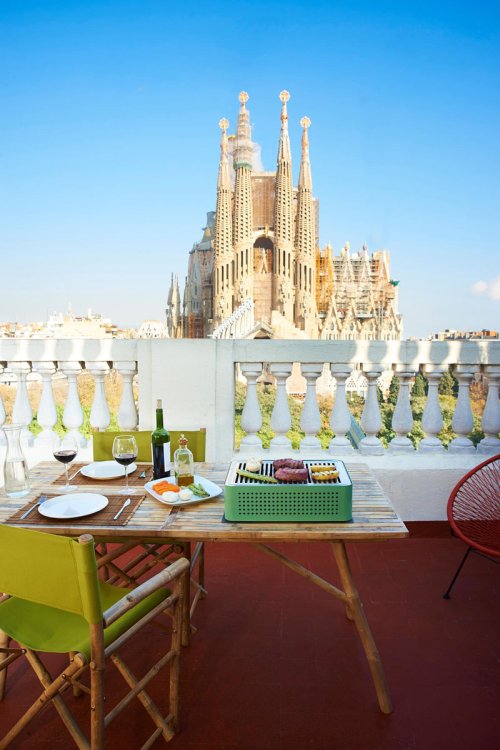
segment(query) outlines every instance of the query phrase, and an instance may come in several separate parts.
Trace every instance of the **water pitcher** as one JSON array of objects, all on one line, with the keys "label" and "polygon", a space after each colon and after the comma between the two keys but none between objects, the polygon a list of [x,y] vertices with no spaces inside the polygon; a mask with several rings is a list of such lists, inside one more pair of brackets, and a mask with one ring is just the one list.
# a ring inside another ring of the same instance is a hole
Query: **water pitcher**
[{"label": "water pitcher", "polygon": [[22,425],[14,424],[3,426],[7,441],[6,452],[4,464],[4,475],[5,493],[11,497],[21,497],[28,494],[30,490],[28,466],[26,459],[22,452],[20,440],[22,428]]}]

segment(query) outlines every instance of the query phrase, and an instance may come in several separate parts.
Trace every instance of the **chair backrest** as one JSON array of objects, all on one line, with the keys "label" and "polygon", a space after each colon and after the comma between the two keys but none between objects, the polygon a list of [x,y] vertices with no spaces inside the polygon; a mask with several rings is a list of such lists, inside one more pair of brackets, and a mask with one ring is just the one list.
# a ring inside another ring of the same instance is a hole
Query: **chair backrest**
[{"label": "chair backrest", "polygon": [[0,524],[0,591],[27,601],[45,605],[82,616],[90,623],[98,623],[102,618],[102,608],[100,600],[98,578],[93,539],[90,535],[81,536],[81,542],[62,536]]},{"label": "chair backrest", "polygon": [[459,481],[450,494],[447,507],[448,519],[453,531],[466,543],[485,554],[500,557],[500,453],[486,460],[471,470]]},{"label": "chair backrest", "polygon": [[137,442],[138,448],[138,454],[137,461],[152,463],[151,431],[122,431],[120,432],[97,432],[93,434],[93,457],[95,461],[108,460],[112,460],[112,447],[114,439],[117,435],[130,434],[134,436]]},{"label": "chair backrest", "polygon": [[188,441],[188,447],[193,454],[194,461],[199,462],[205,462],[206,438],[206,428],[201,428],[198,430],[169,430],[170,440],[171,460],[173,460],[173,455],[175,451],[179,446],[179,437],[183,434]]}]

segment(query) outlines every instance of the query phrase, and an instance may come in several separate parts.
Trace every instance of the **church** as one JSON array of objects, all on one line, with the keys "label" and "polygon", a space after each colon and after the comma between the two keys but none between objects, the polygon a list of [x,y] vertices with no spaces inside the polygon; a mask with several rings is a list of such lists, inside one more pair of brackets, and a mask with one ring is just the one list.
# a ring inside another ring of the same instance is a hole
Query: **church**
[{"label": "church", "polygon": [[348,242],[336,256],[330,244],[321,249],[319,241],[319,200],[313,196],[309,144],[310,119],[303,116],[300,170],[297,188],[293,188],[291,147],[288,129],[288,91],[281,91],[281,121],[276,172],[263,171],[252,136],[247,92],[241,92],[236,134],[228,134],[228,120],[220,119],[221,139],[215,213],[209,211],[202,238],[190,251],[187,276],[182,296],[177,278],[172,277],[166,309],[169,337],[216,338],[334,339],[397,340],[402,339],[402,318],[398,311],[398,282],[390,278],[390,252],[382,249],[369,254],[365,245],[359,252],[351,253]]}]

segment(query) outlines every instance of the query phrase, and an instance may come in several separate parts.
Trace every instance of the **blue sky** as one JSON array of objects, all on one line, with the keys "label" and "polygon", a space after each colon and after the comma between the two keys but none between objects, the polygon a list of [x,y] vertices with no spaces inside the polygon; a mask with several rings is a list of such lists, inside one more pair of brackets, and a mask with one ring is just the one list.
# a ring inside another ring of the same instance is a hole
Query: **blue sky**
[{"label": "blue sky", "polygon": [[91,308],[126,326],[162,317],[172,271],[184,278],[189,248],[200,238],[206,211],[214,209],[219,145],[218,120],[225,115],[234,128],[240,89],[248,90],[254,139],[261,145],[264,168],[274,170],[279,132],[280,89],[291,91],[289,110],[295,181],[298,176],[301,116],[311,117],[310,144],[314,191],[321,203],[321,245],[330,241],[337,253],[346,240],[354,251],[366,242],[371,251],[384,247],[391,252],[393,277],[400,280],[400,311],[404,314],[406,336],[425,336],[442,328],[500,328],[500,11],[497,3],[426,2],[242,1],[237,3],[154,0],[81,2],[0,0],[0,320],[40,320],[71,303],[76,314]]}]

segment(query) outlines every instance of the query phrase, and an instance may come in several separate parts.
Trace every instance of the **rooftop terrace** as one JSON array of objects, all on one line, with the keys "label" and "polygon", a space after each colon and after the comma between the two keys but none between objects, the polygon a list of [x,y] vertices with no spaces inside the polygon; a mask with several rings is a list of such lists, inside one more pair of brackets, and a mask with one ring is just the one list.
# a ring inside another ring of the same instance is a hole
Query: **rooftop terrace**
[{"label": "rooftop terrace", "polygon": [[[188,648],[183,651],[181,705],[181,731],[170,743],[171,750],[358,750],[464,750],[499,747],[500,719],[498,708],[499,612],[500,580],[497,566],[477,556],[470,557],[448,601],[441,598],[464,550],[462,542],[451,537],[445,523],[411,523],[409,540],[347,545],[352,568],[384,665],[394,704],[392,715],[380,713],[361,645],[339,602],[248,545],[207,545],[207,598],[200,603],[194,619],[198,630]],[[66,750],[72,744],[53,708],[46,710],[11,750]],[[151,728],[143,708],[133,702],[119,725],[109,728],[108,750],[138,746]],[[7,695],[0,711],[0,736],[13,712],[19,712],[32,699],[34,682],[26,670],[13,666],[9,675]],[[331,569],[329,546],[302,544],[293,550],[294,556],[320,573]],[[151,626],[147,645],[153,650],[162,634]],[[111,672],[110,691],[120,685]],[[136,646],[136,659],[140,659],[142,642]],[[166,747],[158,740],[153,748]]]}]

